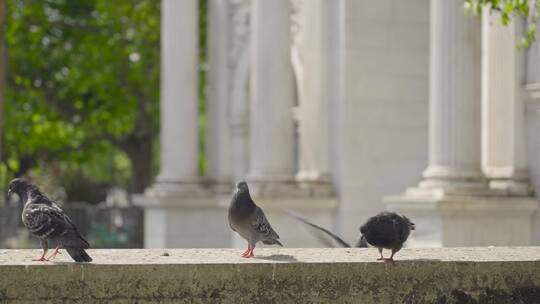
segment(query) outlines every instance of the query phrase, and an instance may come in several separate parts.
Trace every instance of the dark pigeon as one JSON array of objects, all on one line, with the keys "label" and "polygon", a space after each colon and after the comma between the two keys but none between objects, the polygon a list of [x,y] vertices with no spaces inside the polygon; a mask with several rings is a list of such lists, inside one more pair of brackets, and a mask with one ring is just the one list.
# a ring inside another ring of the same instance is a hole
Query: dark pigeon
[{"label": "dark pigeon", "polygon": [[[391,212],[382,212],[370,218],[369,218],[365,224],[361,226],[360,231],[364,240],[371,245],[378,248],[381,257],[377,260],[389,261],[393,261],[394,254],[400,250],[410,234],[410,231],[415,229],[415,224],[410,221],[407,217]],[[392,252],[390,258],[384,258],[382,253],[383,249],[390,249]]]},{"label": "dark pigeon", "polygon": [[265,244],[270,245],[276,244],[280,246],[284,246],[278,241],[279,236],[272,228],[265,216],[263,211],[255,204],[250,195],[248,187],[246,182],[242,181],[237,184],[237,188],[233,196],[229,209],[228,218],[231,229],[248,241],[248,248],[242,255],[243,257],[248,258],[252,257],[257,242],[261,241]]},{"label": "dark pigeon", "polygon": [[[328,236],[332,239],[342,247],[347,248],[351,248],[351,245],[345,241],[340,237],[334,233],[327,229],[311,222],[304,218],[290,211],[286,211],[287,214],[300,221],[314,228]],[[357,243],[356,242],[355,248],[368,248],[367,243],[361,237]],[[319,238],[321,242],[326,243],[329,247],[333,247],[331,243],[327,242],[325,239]]]},{"label": "dark pigeon", "polygon": [[[17,193],[24,205],[22,216],[22,222],[33,235],[39,238],[43,251],[42,256],[37,261],[48,261],[56,257],[60,249],[65,248],[71,257],[77,262],[91,262],[92,258],[84,250],[89,248],[89,244],[80,234],[71,220],[56,203],[50,200],[35,186],[24,179],[16,178],[10,182],[8,189],[8,197],[13,193]],[[49,241],[57,245],[53,254],[47,258],[45,256],[48,250]]]}]

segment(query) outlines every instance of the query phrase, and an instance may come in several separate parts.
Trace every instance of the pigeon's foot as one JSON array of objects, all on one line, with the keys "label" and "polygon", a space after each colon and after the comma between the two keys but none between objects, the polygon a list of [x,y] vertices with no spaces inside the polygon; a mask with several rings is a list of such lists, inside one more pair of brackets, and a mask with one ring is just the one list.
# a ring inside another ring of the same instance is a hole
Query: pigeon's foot
[{"label": "pigeon's foot", "polygon": [[36,259],[32,259],[32,261],[40,261],[42,262],[47,261],[49,260],[45,258],[47,252],[48,251],[44,250],[40,258]]},{"label": "pigeon's foot", "polygon": [[393,258],[379,258],[376,260],[381,261],[388,262],[392,262],[392,263],[394,262]]},{"label": "pigeon's foot", "polygon": [[248,248],[246,250],[242,255],[242,257],[248,257],[248,256],[250,253],[250,251],[252,255],[252,250],[253,250],[250,244],[248,244]]},{"label": "pigeon's foot", "polygon": [[61,252],[59,251],[62,247],[61,246],[57,246],[55,250],[49,257],[47,260],[53,260],[56,256],[57,254],[61,254]]},{"label": "pigeon's foot", "polygon": [[253,255],[254,247],[249,246],[247,251],[242,255],[242,257],[247,258],[249,258],[253,257],[254,253]]}]

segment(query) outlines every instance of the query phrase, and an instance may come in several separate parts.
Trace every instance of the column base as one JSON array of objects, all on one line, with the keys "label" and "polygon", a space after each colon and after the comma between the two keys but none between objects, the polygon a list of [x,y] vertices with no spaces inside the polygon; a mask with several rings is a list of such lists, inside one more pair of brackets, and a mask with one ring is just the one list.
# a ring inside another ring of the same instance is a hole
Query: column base
[{"label": "column base", "polygon": [[470,171],[443,166],[430,165],[423,173],[424,180],[419,183],[418,187],[407,189],[407,194],[415,196],[434,196],[438,197],[445,194],[462,195],[490,195],[489,187],[485,178],[480,170],[470,170]]},{"label": "column base", "polygon": [[532,244],[532,226],[533,216],[538,208],[537,201],[530,197],[512,197],[463,195],[419,196],[407,194],[401,196],[383,198],[387,205],[387,209],[406,215],[416,224],[417,229],[411,234],[409,246],[420,247],[480,246],[526,246]]},{"label": "column base", "polygon": [[534,191],[530,182],[528,172],[525,170],[516,170],[512,167],[491,167],[485,169],[489,182],[489,187],[493,190],[508,196],[531,196]]},{"label": "column base", "polygon": [[297,174],[295,179],[298,184],[298,186],[301,190],[305,191],[310,195],[316,197],[329,197],[334,196],[335,193],[331,182],[331,178],[329,174],[314,170],[310,171],[306,170],[302,170]]},{"label": "column base", "polygon": [[145,248],[205,248],[226,247],[230,246],[227,217],[220,206],[212,188],[207,184],[192,182],[167,182],[159,181],[142,195],[134,196],[134,203],[144,209],[144,240]]},{"label": "column base", "polygon": [[213,193],[218,196],[225,195],[230,195],[234,190],[235,186],[233,181],[229,178],[225,178],[221,179],[217,179],[209,181],[210,189],[211,187]]},{"label": "column base", "polygon": [[149,197],[159,197],[163,198],[171,196],[178,198],[185,197],[206,197],[212,195],[211,187],[211,183],[207,180],[197,177],[189,179],[175,179],[165,178],[158,176],[154,185],[153,185],[145,191],[145,195]]},{"label": "column base", "polygon": [[261,177],[252,175],[247,178],[246,182],[248,183],[251,196],[255,198],[261,197],[265,198],[284,197],[293,198],[300,197],[304,197],[306,193],[301,190],[296,182],[292,176],[267,176]]}]

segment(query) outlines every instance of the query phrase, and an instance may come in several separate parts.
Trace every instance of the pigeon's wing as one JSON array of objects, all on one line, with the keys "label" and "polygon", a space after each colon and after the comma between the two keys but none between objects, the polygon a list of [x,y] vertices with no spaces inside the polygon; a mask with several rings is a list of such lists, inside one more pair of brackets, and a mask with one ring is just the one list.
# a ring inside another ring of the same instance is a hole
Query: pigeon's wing
[{"label": "pigeon's wing", "polygon": [[396,215],[396,217],[393,217],[392,220],[393,226],[397,236],[400,242],[405,242],[408,237],[410,231],[408,227],[408,224],[400,217]]},{"label": "pigeon's wing", "polygon": [[65,247],[77,247],[88,248],[89,244],[82,237],[69,217],[58,207],[55,204],[50,206],[38,204],[40,205],[35,205],[25,210],[23,219],[25,224],[32,233],[40,238],[45,239],[55,238],[61,241],[62,245]]},{"label": "pigeon's wing", "polygon": [[276,240],[274,239],[279,239],[279,235],[274,231],[267,219],[263,211],[258,206],[255,211],[252,215],[250,220],[250,224],[253,229],[260,235],[262,240],[271,239]]}]

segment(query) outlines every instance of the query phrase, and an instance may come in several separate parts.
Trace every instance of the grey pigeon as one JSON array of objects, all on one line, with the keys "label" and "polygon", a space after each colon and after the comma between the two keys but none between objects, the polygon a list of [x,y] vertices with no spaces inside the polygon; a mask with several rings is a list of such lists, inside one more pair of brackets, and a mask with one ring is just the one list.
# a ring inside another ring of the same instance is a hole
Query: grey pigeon
[{"label": "grey pigeon", "polygon": [[[92,258],[84,250],[89,248],[89,244],[81,235],[71,220],[57,204],[46,197],[38,188],[22,178],[16,178],[9,183],[8,192],[8,197],[13,193],[17,193],[24,205],[22,216],[22,222],[33,235],[39,238],[43,251],[43,255],[36,261],[48,261],[56,256],[61,248],[65,248],[71,257],[77,262],[91,262]],[[49,241],[57,245],[53,254],[47,258],[45,256],[48,250]]]},{"label": "grey pigeon", "polygon": [[[351,245],[345,241],[340,237],[334,233],[329,230],[311,222],[304,218],[290,211],[286,211],[287,214],[300,221],[322,232],[327,235],[340,245],[342,247],[347,248],[351,248]],[[366,248],[368,247],[366,242],[361,237],[360,240],[356,243],[355,247],[360,248]],[[330,246],[331,246],[331,244],[325,240],[319,238],[322,242]]]},{"label": "grey pigeon", "polygon": [[[363,239],[373,246],[378,248],[381,257],[377,260],[389,261],[393,261],[394,254],[400,250],[410,234],[410,231],[415,229],[415,224],[410,221],[407,217],[391,212],[382,212],[370,218],[369,218],[365,224],[361,226],[360,231]],[[384,258],[382,253],[383,249],[390,249],[392,252],[390,258]]]},{"label": "grey pigeon", "polygon": [[248,258],[252,257],[257,242],[261,241],[265,244],[269,245],[276,244],[280,246],[284,246],[278,241],[279,236],[273,229],[267,219],[263,211],[255,204],[250,195],[248,186],[246,182],[242,181],[237,184],[237,188],[233,196],[229,209],[228,218],[231,229],[248,241],[248,248],[242,255],[243,257]]}]

